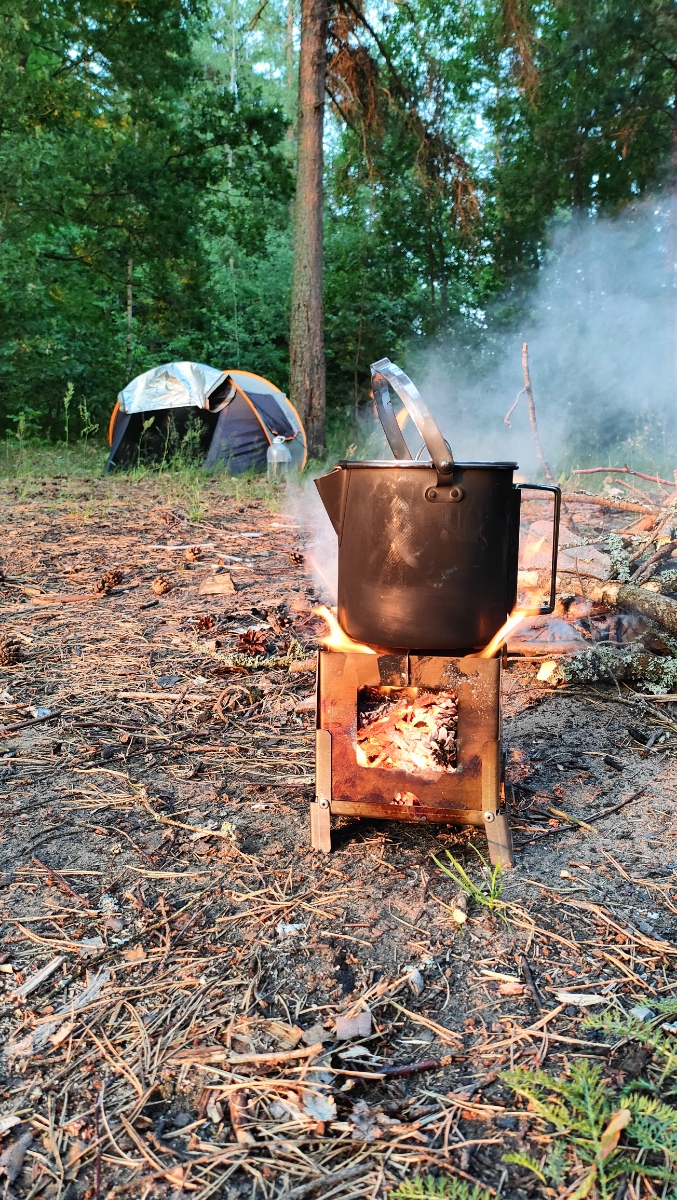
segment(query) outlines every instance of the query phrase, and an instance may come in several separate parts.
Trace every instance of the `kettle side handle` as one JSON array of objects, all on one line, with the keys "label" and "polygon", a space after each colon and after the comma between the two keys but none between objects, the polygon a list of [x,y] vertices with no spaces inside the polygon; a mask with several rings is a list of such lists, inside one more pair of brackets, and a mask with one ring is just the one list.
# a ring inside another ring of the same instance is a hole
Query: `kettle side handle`
[{"label": "kettle side handle", "polygon": [[552,493],[554,498],[553,525],[550,596],[549,604],[541,607],[538,615],[547,615],[553,612],[556,602],[556,590],[559,532],[561,505],[561,490],[558,486],[526,483],[514,484],[515,489],[524,490],[533,490]]}]

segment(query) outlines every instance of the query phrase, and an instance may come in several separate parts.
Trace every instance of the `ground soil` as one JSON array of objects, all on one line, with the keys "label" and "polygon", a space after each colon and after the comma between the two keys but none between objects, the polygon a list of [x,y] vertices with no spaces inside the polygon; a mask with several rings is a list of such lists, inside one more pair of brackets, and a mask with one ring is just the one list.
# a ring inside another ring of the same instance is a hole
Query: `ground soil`
[{"label": "ground soil", "polygon": [[[462,926],[451,915],[458,886],[440,868],[451,854],[480,884],[485,843],[480,831],[347,819],[336,824],[331,857],[310,849],[308,804],[313,794],[312,654],[321,625],[312,613],[319,596],[303,561],[305,530],[258,486],[211,482],[197,488],[145,481],[53,481],[3,486],[0,508],[5,579],[0,590],[0,659],[20,658],[0,667],[0,916],[0,1027],[5,1056],[0,1105],[0,1167],[16,1197],[210,1196],[380,1196],[415,1171],[456,1174],[508,1196],[540,1194],[538,1180],[521,1167],[503,1164],[505,1150],[528,1147],[540,1128],[500,1075],[514,1064],[544,1064],[554,1070],[583,1052],[609,1061],[606,1044],[581,1028],[584,1011],[556,994],[589,990],[636,1001],[675,988],[675,706],[645,704],[617,687],[553,688],[536,680],[539,663],[510,660],[504,674],[508,797],[516,844],[516,869],[503,877],[504,917],[471,900]],[[250,629],[259,629],[266,651],[262,669],[223,662]],[[336,1041],[336,1020],[362,1010],[365,996],[373,1023],[349,1041]],[[427,1061],[427,1069],[386,1079],[378,1070]],[[234,592],[208,595],[203,585],[231,576]],[[58,958],[47,980],[22,995],[24,983]],[[320,1040],[322,1054],[298,1055]]]}]

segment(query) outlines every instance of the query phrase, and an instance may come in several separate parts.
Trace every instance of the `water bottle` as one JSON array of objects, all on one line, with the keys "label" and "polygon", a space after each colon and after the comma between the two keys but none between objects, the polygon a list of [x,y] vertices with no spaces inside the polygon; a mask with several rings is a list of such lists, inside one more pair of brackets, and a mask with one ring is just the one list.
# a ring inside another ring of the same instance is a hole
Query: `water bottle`
[{"label": "water bottle", "polygon": [[286,444],[283,436],[275,436],[272,442],[268,447],[266,456],[267,462],[267,479],[271,481],[285,478],[292,462],[292,455]]}]

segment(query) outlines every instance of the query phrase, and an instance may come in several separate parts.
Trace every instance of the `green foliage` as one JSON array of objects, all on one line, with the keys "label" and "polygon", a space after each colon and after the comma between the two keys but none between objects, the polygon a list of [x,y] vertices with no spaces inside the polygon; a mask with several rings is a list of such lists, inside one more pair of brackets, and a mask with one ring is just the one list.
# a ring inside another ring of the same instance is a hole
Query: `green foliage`
[{"label": "green foliage", "polygon": [[426,1198],[446,1198],[446,1200],[490,1200],[490,1194],[486,1189],[468,1184],[465,1180],[452,1176],[441,1176],[435,1179],[432,1175],[423,1176],[417,1175],[401,1184],[396,1188],[388,1193],[390,1200],[426,1200]]},{"label": "green foliage", "polygon": [[549,1183],[555,1186],[559,1186],[565,1181],[567,1168],[566,1157],[566,1147],[562,1141],[551,1141],[542,1160],[538,1162],[531,1154],[519,1152],[510,1152],[504,1156],[502,1161],[523,1167],[531,1171],[545,1184]]},{"label": "green foliage", "polygon": [[[102,435],[116,394],[132,374],[175,358],[253,369],[286,388],[291,264],[298,7],[285,0],[245,0],[224,8],[206,0],[8,0],[0,21],[0,436],[18,425],[30,436],[74,437],[72,397],[87,397],[89,437]],[[369,363],[384,353],[415,365],[434,353],[443,375],[457,379],[464,364],[475,378],[494,365],[502,334],[534,315],[534,283],[550,255],[549,230],[565,228],[572,216],[614,212],[661,183],[671,144],[677,16],[667,0],[638,6],[626,0],[450,0],[415,0],[379,8],[377,25],[360,6],[336,6],[330,27],[324,284],[330,430],[369,408]],[[654,453],[665,430],[656,416],[608,421],[610,399],[601,388],[569,453],[587,455],[610,427],[640,455]],[[168,444],[166,463],[178,451]]]},{"label": "green foliage", "polygon": [[637,1043],[650,1052],[648,1077],[620,1085],[604,1078],[601,1065],[583,1059],[572,1064],[566,1075],[557,1077],[547,1072],[518,1068],[502,1077],[515,1092],[531,1102],[530,1106],[553,1131],[553,1139],[541,1162],[524,1152],[506,1154],[504,1160],[532,1171],[542,1183],[560,1187],[566,1183],[578,1200],[594,1191],[602,1200],[613,1197],[620,1178],[636,1172],[672,1188],[670,1195],[677,1194],[677,1105],[668,1102],[677,1092],[677,1058],[670,1018],[677,1015],[677,999],[651,1000],[653,1015],[646,1021],[617,1009],[587,1017],[582,1028],[604,1034],[607,1042]]},{"label": "green foliage", "polygon": [[[286,127],[280,113],[262,103],[253,80],[243,80],[236,97],[215,68],[207,74],[196,39],[211,17],[203,0],[141,0],[132,6],[124,1],[11,2],[0,17],[3,52],[0,65],[0,209],[3,224],[0,249],[0,419],[16,415],[20,397],[30,395],[39,411],[41,429],[54,435],[64,434],[69,413],[60,404],[66,378],[88,399],[88,425],[101,424],[125,380],[128,275],[132,285],[133,374],[173,357],[215,358],[230,366],[236,351],[227,327],[221,330],[209,313],[211,249],[206,236],[218,218],[228,224],[231,241],[246,252],[268,235],[291,192],[291,174],[278,148]],[[243,188],[247,204],[238,203]]]},{"label": "green foliage", "polygon": [[[613,1195],[620,1176],[627,1171],[628,1161],[623,1149],[605,1145],[605,1133],[613,1116],[612,1099],[604,1082],[600,1066],[584,1060],[571,1066],[569,1077],[555,1077],[546,1072],[518,1068],[505,1076],[505,1080],[519,1095],[529,1099],[534,1110],[559,1133],[565,1135],[571,1159],[570,1169],[584,1176],[573,1194],[577,1197],[586,1196],[594,1185],[603,1200]],[[542,1180],[547,1178],[546,1170],[537,1167],[536,1172]],[[534,1168],[533,1164],[526,1161],[522,1164]],[[515,1161],[507,1156],[506,1161]]]},{"label": "green foliage", "polygon": [[503,886],[502,869],[500,862],[491,868],[477,848],[472,846],[481,861],[485,878],[483,882],[479,885],[474,882],[460,863],[456,861],[449,851],[444,849],[450,865],[441,862],[431,853],[432,859],[445,874],[473,900],[490,911],[503,914],[506,905],[500,900]]}]

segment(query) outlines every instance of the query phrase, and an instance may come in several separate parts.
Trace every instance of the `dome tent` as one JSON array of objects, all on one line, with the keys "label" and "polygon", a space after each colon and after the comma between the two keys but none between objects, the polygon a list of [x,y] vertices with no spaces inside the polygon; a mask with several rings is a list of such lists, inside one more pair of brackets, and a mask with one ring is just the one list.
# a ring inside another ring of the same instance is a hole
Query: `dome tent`
[{"label": "dome tent", "polygon": [[110,453],[106,469],[166,461],[183,446],[207,469],[226,467],[236,474],[250,469],[265,470],[266,451],[275,436],[283,436],[292,456],[292,464],[301,470],[305,464],[307,452],[305,431],[296,410],[283,393],[267,380],[251,372],[238,370],[223,371],[199,363],[177,362],[156,367],[135,378],[119,394],[111,416],[109,431]]}]

